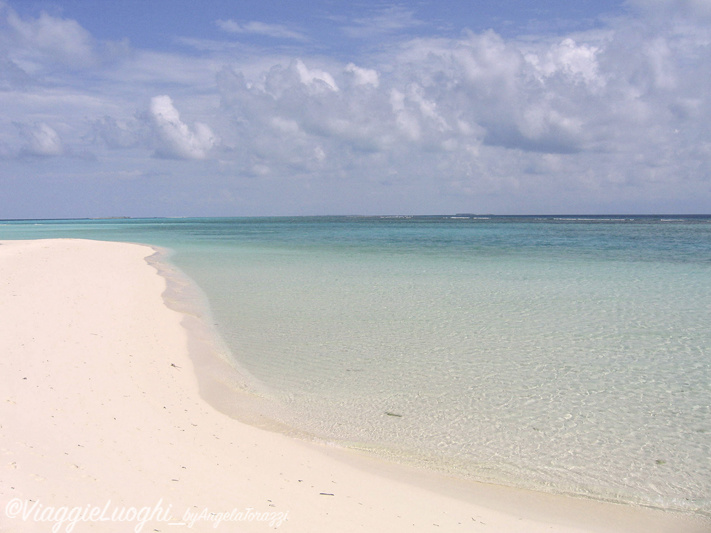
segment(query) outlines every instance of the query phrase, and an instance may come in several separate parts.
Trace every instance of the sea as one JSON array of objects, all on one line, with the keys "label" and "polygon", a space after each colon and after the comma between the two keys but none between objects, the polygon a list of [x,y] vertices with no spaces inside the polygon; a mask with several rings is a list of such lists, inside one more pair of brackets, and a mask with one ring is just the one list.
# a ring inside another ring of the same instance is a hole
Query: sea
[{"label": "sea", "polygon": [[542,491],[711,516],[711,216],[488,216],[462,214],[441,216],[374,216],[0,221],[0,239],[69,237],[147,243],[167,250],[163,258],[205,296],[199,317],[215,328],[225,354],[241,378],[234,393],[251,395],[262,414],[266,413],[283,430],[299,436],[379,455],[393,461],[421,466],[463,478]]}]

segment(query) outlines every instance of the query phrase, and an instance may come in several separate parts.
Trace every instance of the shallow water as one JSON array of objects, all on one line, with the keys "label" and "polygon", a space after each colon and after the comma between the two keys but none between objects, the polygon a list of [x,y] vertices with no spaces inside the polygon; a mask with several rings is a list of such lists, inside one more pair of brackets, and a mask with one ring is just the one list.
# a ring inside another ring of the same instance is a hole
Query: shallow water
[{"label": "shallow water", "polygon": [[271,416],[314,436],[485,481],[711,514],[711,255],[711,217],[468,217],[362,218],[316,218],[211,219],[27,222],[0,225],[0,238],[71,236],[145,242],[174,249],[171,261],[197,282],[209,299],[214,321],[251,390],[263,396]]}]

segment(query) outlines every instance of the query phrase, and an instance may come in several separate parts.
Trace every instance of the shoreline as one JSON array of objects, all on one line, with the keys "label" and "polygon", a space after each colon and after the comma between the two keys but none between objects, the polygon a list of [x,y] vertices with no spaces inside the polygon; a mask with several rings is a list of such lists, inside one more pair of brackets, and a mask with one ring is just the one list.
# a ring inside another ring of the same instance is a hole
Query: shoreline
[{"label": "shoreline", "polygon": [[[432,531],[616,531],[709,531],[709,521],[693,516],[468,482],[392,463],[346,449],[304,441],[258,427],[259,419],[246,424],[221,413],[235,409],[233,389],[240,383],[237,374],[224,381],[227,362],[219,357],[203,319],[171,307],[168,276],[156,266],[155,248],[145,245],[73,239],[0,241],[0,318],[7,327],[0,336],[0,349],[5,355],[0,374],[0,454],[3,458],[0,473],[0,525],[3,531],[49,531],[55,523],[7,516],[11,502],[41,502],[45,507],[101,507],[109,500],[112,507],[143,508],[162,501],[176,520],[205,509],[218,514],[235,511],[232,522],[219,525],[227,530],[261,531],[276,527],[276,521],[248,519],[249,512],[281,519],[279,529],[286,531]],[[126,523],[84,520],[75,530],[126,531]],[[195,520],[192,530],[214,531],[214,520]],[[159,519],[145,522],[145,530],[162,528]]]}]

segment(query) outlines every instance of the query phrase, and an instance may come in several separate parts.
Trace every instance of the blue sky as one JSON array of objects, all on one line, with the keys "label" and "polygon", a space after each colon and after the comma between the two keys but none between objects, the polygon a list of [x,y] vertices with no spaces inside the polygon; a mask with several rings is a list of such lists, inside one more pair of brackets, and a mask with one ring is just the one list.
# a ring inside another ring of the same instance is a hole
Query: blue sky
[{"label": "blue sky", "polygon": [[430,214],[464,212],[507,214],[562,213],[711,213],[711,142],[709,86],[711,71],[711,4],[707,0],[551,1],[448,1],[394,2],[172,0],[168,1],[0,0],[0,218],[368,214]]}]

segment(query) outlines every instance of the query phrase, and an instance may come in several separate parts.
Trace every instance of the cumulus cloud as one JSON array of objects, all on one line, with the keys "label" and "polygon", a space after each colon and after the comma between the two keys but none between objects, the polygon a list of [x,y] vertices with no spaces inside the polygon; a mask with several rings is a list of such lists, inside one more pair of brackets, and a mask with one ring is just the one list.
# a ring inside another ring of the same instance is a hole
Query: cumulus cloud
[{"label": "cumulus cloud", "polygon": [[192,130],[188,125],[181,121],[179,112],[174,106],[171,98],[166,95],[152,97],[150,105],[150,115],[151,123],[154,128],[156,147],[155,153],[158,157],[181,159],[203,159],[207,157],[207,153],[216,143],[215,135],[207,125],[196,122]]},{"label": "cumulus cloud", "polygon": [[44,157],[58,156],[64,154],[64,147],[61,139],[58,133],[46,123],[41,122],[30,125],[17,123],[15,124],[24,142],[20,152],[23,155],[37,156]]},{"label": "cumulus cloud", "polygon": [[338,91],[339,89],[332,75],[322,70],[316,69],[308,69],[302,60],[297,60],[295,64],[296,70],[299,76],[300,81],[305,85],[320,90],[327,89],[333,91]]},{"label": "cumulus cloud", "polygon": [[521,191],[536,184],[536,189],[582,190],[601,196],[608,187],[649,187],[657,193],[676,180],[708,180],[700,169],[709,167],[707,135],[702,132],[709,117],[709,98],[700,91],[711,64],[707,46],[711,33],[688,19],[685,26],[673,21],[652,30],[642,20],[614,20],[608,28],[556,38],[509,40],[494,32],[466,33],[454,39],[424,38],[402,41],[396,48],[370,58],[369,63],[320,66],[299,60],[286,67],[276,64],[249,80],[237,70],[224,71],[218,83],[234,146],[240,146],[270,168],[281,167],[281,173],[322,172],[302,155],[319,149],[330,156],[323,161],[331,175],[384,176],[394,169],[414,180],[420,175],[454,194],[496,194],[501,190]]},{"label": "cumulus cloud", "polygon": [[[570,96],[590,96],[600,85],[594,47],[577,45],[571,40],[564,40],[537,52],[524,52],[491,31],[480,35],[469,34],[458,40],[419,40],[407,43],[391,61],[396,67],[382,66],[390,70],[384,79],[377,69],[360,67],[348,62],[339,72],[307,67],[300,59],[286,69],[275,66],[265,73],[262,84],[249,84],[242,78],[237,89],[234,84],[220,84],[225,108],[239,111],[243,126],[247,114],[253,127],[265,117],[268,122],[273,114],[298,126],[300,132],[313,136],[314,142],[342,143],[343,152],[368,146],[375,150],[391,150],[399,141],[401,150],[418,150],[426,146],[429,154],[439,152],[447,158],[455,145],[466,151],[471,144],[484,143],[529,151],[564,153],[580,150],[584,141],[582,107],[571,102]],[[245,113],[246,109],[259,109],[258,113]]]},{"label": "cumulus cloud", "polygon": [[578,45],[573,38],[565,38],[554,44],[544,53],[525,53],[525,59],[532,65],[534,73],[547,78],[561,73],[572,78],[579,77],[581,82],[593,86],[604,86],[604,80],[600,75],[597,55],[600,49],[598,46],[587,44]]},{"label": "cumulus cloud", "polygon": [[[549,198],[578,202],[582,197],[598,204],[625,195],[659,202],[685,191],[691,198],[708,197],[708,178],[711,175],[711,137],[707,125],[711,118],[711,105],[704,89],[711,74],[709,3],[693,0],[630,1],[630,13],[608,20],[603,27],[573,34],[533,36],[518,39],[490,30],[437,37],[412,37],[419,24],[413,11],[403,8],[377,11],[342,28],[353,37],[388,38],[388,44],[369,51],[313,55],[311,46],[299,46],[299,35],[284,26],[220,21],[223,31],[293,40],[290,49],[267,53],[215,47],[202,50],[200,57],[179,53],[136,52],[113,69],[94,69],[90,94],[85,79],[68,75],[71,98],[59,100],[56,87],[37,87],[32,65],[53,63],[49,59],[55,47],[60,66],[91,64],[93,39],[67,20],[44,15],[30,20],[3,12],[6,38],[0,50],[0,89],[12,93],[26,87],[30,96],[7,101],[21,102],[22,108],[8,118],[26,125],[19,128],[24,155],[59,155],[65,152],[64,143],[75,147],[83,139],[101,140],[96,149],[132,150],[131,156],[203,160],[241,184],[244,177],[279,188],[288,181],[337,185],[363,195],[420,197],[421,206],[437,199],[444,205],[461,199],[491,198],[501,210],[526,201],[532,211],[549,205]],[[146,111],[134,106],[145,95],[170,91],[186,116],[197,117],[204,123],[183,119],[170,96],[155,96]],[[0,136],[5,153],[20,153],[12,136]],[[72,118],[55,103],[72,101]],[[50,125],[60,125],[65,143]]]},{"label": "cumulus cloud", "polygon": [[376,70],[359,67],[353,63],[349,63],[345,68],[345,72],[352,74],[356,84],[361,85],[370,85],[373,87],[377,88],[380,84],[378,72]]},{"label": "cumulus cloud", "polygon": [[152,98],[147,112],[138,112],[132,117],[120,120],[107,115],[91,122],[91,137],[105,146],[113,150],[136,149],[152,150],[156,157],[167,159],[199,160],[207,158],[211,149],[217,144],[217,138],[211,128],[197,121],[192,127],[181,120],[180,114],[169,96],[162,95]]}]

